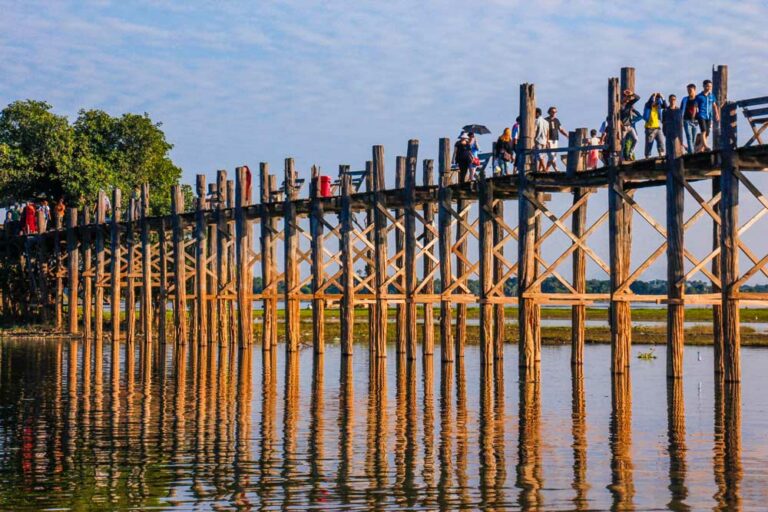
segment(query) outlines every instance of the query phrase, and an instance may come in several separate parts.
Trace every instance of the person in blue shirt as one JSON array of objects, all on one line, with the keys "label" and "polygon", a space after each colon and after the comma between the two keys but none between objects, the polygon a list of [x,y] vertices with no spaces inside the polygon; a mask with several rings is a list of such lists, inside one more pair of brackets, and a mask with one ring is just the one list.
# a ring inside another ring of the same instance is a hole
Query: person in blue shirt
[{"label": "person in blue shirt", "polygon": [[703,82],[703,91],[696,97],[697,113],[697,120],[701,131],[705,151],[709,151],[708,139],[711,129],[713,120],[719,123],[720,116],[719,107],[717,104],[715,96],[712,90],[713,85],[710,79]]}]

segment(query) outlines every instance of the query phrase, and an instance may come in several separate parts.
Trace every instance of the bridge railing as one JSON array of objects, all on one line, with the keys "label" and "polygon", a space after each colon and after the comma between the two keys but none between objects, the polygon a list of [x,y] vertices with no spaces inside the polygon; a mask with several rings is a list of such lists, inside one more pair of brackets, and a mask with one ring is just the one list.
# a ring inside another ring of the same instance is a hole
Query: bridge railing
[{"label": "bridge railing", "polygon": [[735,102],[737,107],[741,108],[743,114],[748,122],[753,134],[744,146],[749,146],[756,142],[761,145],[764,144],[761,137],[766,129],[768,129],[768,96],[748,99]]}]

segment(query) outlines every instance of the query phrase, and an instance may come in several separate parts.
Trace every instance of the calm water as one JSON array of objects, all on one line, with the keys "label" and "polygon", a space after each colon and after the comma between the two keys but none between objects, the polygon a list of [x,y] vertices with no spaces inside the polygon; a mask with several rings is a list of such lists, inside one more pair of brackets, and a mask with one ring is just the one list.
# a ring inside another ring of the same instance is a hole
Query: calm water
[{"label": "calm water", "polygon": [[98,357],[92,345],[68,342],[0,340],[0,509],[86,509],[176,507],[186,509],[497,509],[764,509],[768,499],[768,349],[743,349],[743,385],[716,386],[712,376],[712,351],[704,347],[687,349],[684,382],[667,387],[663,347],[654,361],[633,360],[631,378],[610,380],[608,346],[587,346],[583,373],[571,373],[568,347],[543,347],[540,384],[518,382],[516,348],[507,345],[503,368],[481,372],[477,347],[468,347],[464,362],[442,365],[439,356],[410,365],[391,354],[371,367],[365,347],[359,346],[353,360],[343,360],[334,344],[317,360],[309,349],[287,359],[282,346],[266,361],[258,347],[252,350],[154,348],[148,358],[139,348],[112,361],[109,344]]}]

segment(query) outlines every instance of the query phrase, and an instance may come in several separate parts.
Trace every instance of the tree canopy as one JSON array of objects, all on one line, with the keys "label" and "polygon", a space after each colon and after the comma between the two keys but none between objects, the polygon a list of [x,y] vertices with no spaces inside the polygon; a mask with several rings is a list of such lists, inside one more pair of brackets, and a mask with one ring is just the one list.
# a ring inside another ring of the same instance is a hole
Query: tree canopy
[{"label": "tree canopy", "polygon": [[52,113],[52,106],[44,101],[27,100],[13,102],[0,112],[0,203],[5,204],[33,199],[56,200],[62,196],[68,205],[81,207],[94,204],[99,189],[110,190],[114,187],[119,187],[128,193],[144,183],[149,183],[151,194],[150,203],[154,214],[167,213],[170,205],[170,187],[178,183],[182,170],[171,161],[169,153],[173,146],[166,139],[160,123],[153,122],[147,114],[124,114],[118,118],[100,110],[81,110],[73,124],[66,117]]}]

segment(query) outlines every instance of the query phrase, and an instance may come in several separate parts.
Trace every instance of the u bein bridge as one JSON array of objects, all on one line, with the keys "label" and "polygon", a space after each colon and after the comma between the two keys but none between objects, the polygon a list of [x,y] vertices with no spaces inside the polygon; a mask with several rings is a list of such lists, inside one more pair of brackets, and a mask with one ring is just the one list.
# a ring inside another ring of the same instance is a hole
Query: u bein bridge
[{"label": "u bein bridge", "polygon": [[[714,91],[722,116],[714,128],[714,151],[684,155],[682,111],[677,111],[667,135],[666,158],[621,162],[620,91],[635,88],[634,68],[622,68],[621,77],[608,80],[607,166],[586,171],[585,128],[569,133],[566,173],[533,173],[535,92],[532,84],[520,85],[521,127],[515,174],[501,176],[484,170],[476,182],[459,183],[451,166],[451,141],[440,138],[436,185],[433,160],[423,160],[419,184],[418,140],[409,141],[406,155],[396,158],[396,186],[386,188],[384,148],[376,145],[363,173],[341,166],[334,196],[321,196],[318,169],[313,167],[309,198],[299,197],[300,183],[292,158],[285,161],[282,187],[265,162],[259,168],[260,203],[252,200],[250,172],[241,166],[231,181],[223,170],[207,188],[204,175],[197,176],[195,211],[184,212],[180,186],[172,189],[172,215],[149,217],[149,189],[145,185],[124,203],[120,189],[112,190],[112,216],[107,220],[105,192],[100,192],[93,219],[89,210],[70,209],[52,232],[24,237],[7,237],[2,244],[2,313],[7,316],[55,323],[57,328],[101,344],[105,337],[131,345],[140,339],[164,342],[250,346],[254,341],[254,320],[261,322],[260,341],[264,352],[276,348],[281,321],[288,353],[300,349],[300,304],[312,302],[312,343],[316,353],[324,352],[326,309],[339,306],[342,354],[352,356],[355,322],[367,322],[370,355],[385,358],[390,309],[394,305],[394,336],[398,353],[415,360],[420,339],[424,355],[433,354],[437,329],[443,362],[464,354],[468,304],[480,305],[480,347],[484,365],[503,358],[505,306],[518,305],[520,375],[527,380],[539,380],[541,305],[572,307],[572,364],[582,364],[587,305],[597,302],[609,302],[613,374],[627,374],[630,364],[632,304],[647,302],[667,305],[667,375],[676,378],[683,375],[684,306],[711,305],[714,311],[715,371],[729,382],[741,381],[739,304],[768,304],[768,294],[740,292],[741,285],[758,274],[767,275],[768,256],[759,256],[741,238],[768,210],[768,202],[749,176],[768,167],[768,148],[759,140],[768,115],[768,97],[737,101],[727,99],[727,67],[718,65],[713,72]],[[667,255],[667,296],[634,294],[629,287],[661,256]],[[643,262],[631,266],[633,222],[641,218],[665,240]],[[701,218],[712,223],[712,251],[697,258],[685,245],[686,230]],[[659,222],[635,198],[636,190],[650,187],[666,191],[666,220]],[[587,293],[585,272],[589,261],[610,278],[610,293]],[[587,205],[602,188],[607,191],[607,204],[596,222],[587,225]],[[739,194],[753,195],[763,208],[740,225]],[[686,294],[685,282],[700,272],[712,283],[712,294]],[[609,260],[604,260],[590,243],[590,237],[607,223]],[[741,107],[755,135],[742,147],[737,142],[737,114]],[[558,255],[542,249],[546,240],[556,233],[566,237],[570,245]],[[554,277],[566,291],[544,294],[541,283]],[[504,294],[509,279],[517,278],[517,296]],[[549,203],[570,200],[564,213],[555,213]],[[711,184],[711,194],[702,194],[698,182]],[[470,290],[470,279],[479,279],[479,294]],[[742,252],[751,267],[738,269]],[[255,277],[261,277],[262,291],[254,293]],[[570,279],[560,273],[564,265],[571,265]],[[505,216],[516,208],[517,224]],[[261,303],[261,316],[254,315],[254,303]],[[357,309],[366,309],[368,318],[355,315]]]}]

